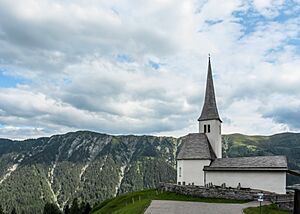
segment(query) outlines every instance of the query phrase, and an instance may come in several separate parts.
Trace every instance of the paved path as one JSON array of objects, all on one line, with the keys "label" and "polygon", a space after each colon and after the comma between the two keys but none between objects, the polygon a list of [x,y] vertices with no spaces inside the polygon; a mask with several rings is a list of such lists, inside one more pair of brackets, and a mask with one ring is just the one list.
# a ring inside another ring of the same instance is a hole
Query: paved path
[{"label": "paved path", "polygon": [[[249,207],[254,207],[259,206],[259,202],[251,202],[243,204],[236,204],[214,203],[192,202],[191,202],[159,200],[153,200],[148,208],[145,213],[146,214],[239,214],[243,213],[242,209]],[[265,201],[264,204],[266,204]]]}]

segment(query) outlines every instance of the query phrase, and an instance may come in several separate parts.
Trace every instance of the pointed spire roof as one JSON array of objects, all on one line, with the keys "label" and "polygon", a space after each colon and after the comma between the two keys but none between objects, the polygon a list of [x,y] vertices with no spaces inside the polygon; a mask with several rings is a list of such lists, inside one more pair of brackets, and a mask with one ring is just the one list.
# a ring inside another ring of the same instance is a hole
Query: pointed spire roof
[{"label": "pointed spire roof", "polygon": [[214,88],[213,80],[212,75],[212,71],[211,66],[210,57],[209,55],[208,68],[207,79],[206,86],[206,90],[204,104],[202,110],[202,112],[198,120],[198,121],[211,120],[216,119],[222,122],[219,116],[217,107],[216,102]]}]

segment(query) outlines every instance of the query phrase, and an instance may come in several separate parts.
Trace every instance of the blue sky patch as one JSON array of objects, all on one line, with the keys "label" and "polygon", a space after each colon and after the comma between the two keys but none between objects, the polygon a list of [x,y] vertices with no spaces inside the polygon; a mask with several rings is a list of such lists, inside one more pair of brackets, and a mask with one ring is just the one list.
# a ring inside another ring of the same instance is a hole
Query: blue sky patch
[{"label": "blue sky patch", "polygon": [[158,70],[160,68],[161,64],[159,63],[157,63],[151,60],[149,60],[149,63],[150,67],[151,67],[156,70]]},{"label": "blue sky patch", "polygon": [[255,32],[258,25],[258,24],[262,24],[267,22],[267,19],[263,16],[256,12],[252,9],[251,9],[247,11],[242,11],[234,12],[233,14],[237,19],[238,20],[237,23],[241,24],[243,27],[242,31],[244,35],[247,35],[252,33]]},{"label": "blue sky patch", "polygon": [[129,55],[125,54],[119,54],[116,56],[116,60],[119,62],[125,63],[129,63],[133,62],[133,60]]},{"label": "blue sky patch", "polygon": [[295,39],[291,39],[286,43],[289,45],[293,46],[295,49],[297,54],[300,54],[300,38],[293,38]]},{"label": "blue sky patch", "polygon": [[0,68],[0,87],[5,88],[9,88],[18,86],[16,85],[19,84],[25,84],[26,82],[25,80],[19,77],[15,77],[13,76],[7,75],[7,69],[5,68]]},{"label": "blue sky patch", "polygon": [[279,12],[273,17],[267,17],[259,13],[256,9],[252,7],[249,9],[245,11],[239,11],[233,12],[234,18],[235,16],[238,20],[237,22],[243,26],[242,32],[243,30],[244,35],[247,35],[253,32],[255,32],[257,26],[266,24],[268,22],[284,23],[285,22],[298,17],[299,16],[300,8],[298,4],[300,4],[294,1],[290,0],[287,0],[284,5],[275,12]]}]

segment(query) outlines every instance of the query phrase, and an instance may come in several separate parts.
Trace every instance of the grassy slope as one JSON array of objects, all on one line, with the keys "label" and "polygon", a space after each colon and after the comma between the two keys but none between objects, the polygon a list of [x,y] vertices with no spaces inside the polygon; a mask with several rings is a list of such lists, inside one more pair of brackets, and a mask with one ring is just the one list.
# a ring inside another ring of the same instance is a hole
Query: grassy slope
[{"label": "grassy slope", "polygon": [[93,214],[116,213],[121,214],[125,213],[138,214],[143,213],[150,204],[152,200],[167,200],[188,201],[192,201],[212,203],[244,203],[248,201],[232,200],[218,199],[202,198],[198,198],[184,195],[180,195],[173,193],[165,192],[161,193],[157,191],[152,189],[153,190],[147,190],[138,192],[130,193],[111,199],[105,201],[97,205],[93,209]]},{"label": "grassy slope", "polygon": [[[279,210],[279,209],[275,204],[271,204],[271,205],[262,206],[261,213],[266,214],[291,214],[292,212],[285,211]],[[252,208],[248,208],[244,209],[244,213],[247,214],[259,214],[260,212],[260,208],[258,207],[250,207]]]}]

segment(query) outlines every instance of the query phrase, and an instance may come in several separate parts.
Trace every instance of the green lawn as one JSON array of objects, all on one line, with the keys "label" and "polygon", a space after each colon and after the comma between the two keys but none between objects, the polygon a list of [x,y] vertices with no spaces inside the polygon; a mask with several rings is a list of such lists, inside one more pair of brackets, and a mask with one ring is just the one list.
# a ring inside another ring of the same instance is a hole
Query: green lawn
[{"label": "green lawn", "polygon": [[[279,210],[279,208],[274,204],[270,204],[272,205],[268,205],[262,206],[261,211],[262,214],[291,214],[292,212],[285,211]],[[248,208],[244,209],[244,213],[247,214],[260,214],[260,208],[258,207],[250,207],[252,208]]]},{"label": "green lawn", "polygon": [[177,193],[164,192],[162,193],[152,189],[148,190],[137,192],[125,194],[115,198],[107,200],[99,204],[94,207],[92,213],[95,214],[108,214],[112,213],[117,214],[123,214],[127,213],[134,214],[139,214],[143,213],[150,204],[152,200],[167,200],[188,201],[192,201],[212,203],[245,203],[249,201],[233,200],[222,199],[204,198],[199,198],[190,196],[175,194]]}]

